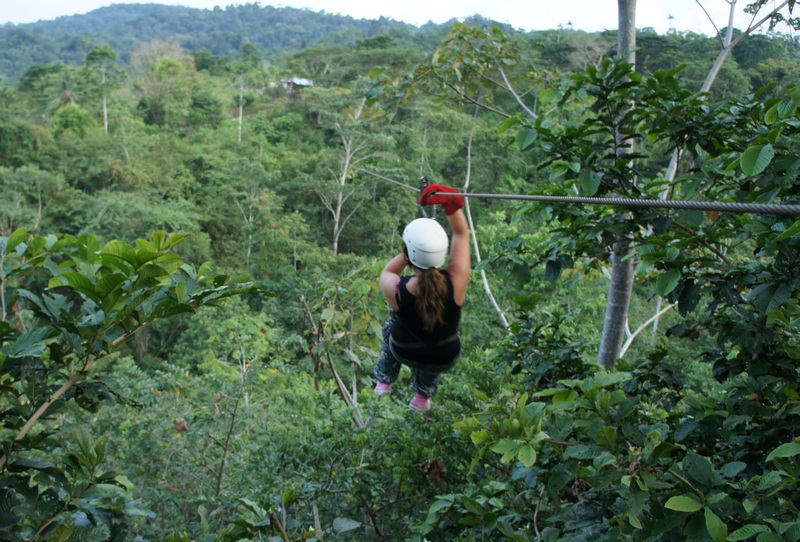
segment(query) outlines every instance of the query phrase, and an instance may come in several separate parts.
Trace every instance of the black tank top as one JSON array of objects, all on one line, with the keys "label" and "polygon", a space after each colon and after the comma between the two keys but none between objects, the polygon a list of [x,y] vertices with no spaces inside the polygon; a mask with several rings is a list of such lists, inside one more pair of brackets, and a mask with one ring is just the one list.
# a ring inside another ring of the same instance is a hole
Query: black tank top
[{"label": "black tank top", "polygon": [[444,275],[448,290],[448,296],[445,306],[444,322],[431,331],[425,331],[423,320],[416,310],[416,296],[408,291],[407,284],[411,277],[401,277],[395,295],[399,308],[391,332],[394,347],[398,355],[411,360],[427,364],[440,365],[448,364],[460,353],[461,345],[457,334],[461,315],[461,307],[455,303],[452,280],[446,271],[436,270]]}]

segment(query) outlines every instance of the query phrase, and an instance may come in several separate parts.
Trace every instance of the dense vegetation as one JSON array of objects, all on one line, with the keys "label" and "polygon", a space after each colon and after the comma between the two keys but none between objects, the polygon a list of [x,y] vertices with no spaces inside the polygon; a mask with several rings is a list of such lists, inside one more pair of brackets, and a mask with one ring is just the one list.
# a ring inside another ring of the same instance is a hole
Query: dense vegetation
[{"label": "dense vegetation", "polygon": [[[478,250],[463,330],[467,350],[424,416],[408,412],[408,372],[389,399],[374,398],[372,372],[387,311],[375,284],[384,260],[397,252],[403,225],[417,215],[416,190],[420,176],[480,193],[569,195],[800,204],[800,47],[790,35],[748,35],[726,60],[711,91],[698,93],[720,49],[716,38],[641,30],[635,67],[615,58],[615,34],[558,29],[524,34],[481,22],[418,29],[390,21],[367,21],[252,5],[212,11],[123,4],[80,17],[0,29],[0,187],[0,441],[0,538],[7,540],[714,540],[800,541],[800,223],[794,215],[702,212],[469,199]],[[630,337],[614,367],[595,364],[605,311],[611,246],[622,236],[632,245],[637,269],[629,317]],[[616,152],[620,134],[636,144],[623,161]],[[680,156],[674,178],[666,174],[672,156]]]},{"label": "dense vegetation", "polygon": [[268,57],[321,45],[353,47],[358,40],[386,34],[432,49],[449,26],[431,23],[421,28],[390,19],[358,20],[348,16],[284,7],[260,6],[255,3],[208,10],[153,4],[115,4],[95,10],[85,15],[72,16],[22,25],[7,25],[0,28],[0,73],[6,80],[14,81],[34,63],[44,64],[52,62],[82,63],[91,42],[106,44],[113,48],[125,63],[134,51],[153,40],[175,41],[187,52],[207,51],[219,56],[233,56],[246,44],[251,44]]}]

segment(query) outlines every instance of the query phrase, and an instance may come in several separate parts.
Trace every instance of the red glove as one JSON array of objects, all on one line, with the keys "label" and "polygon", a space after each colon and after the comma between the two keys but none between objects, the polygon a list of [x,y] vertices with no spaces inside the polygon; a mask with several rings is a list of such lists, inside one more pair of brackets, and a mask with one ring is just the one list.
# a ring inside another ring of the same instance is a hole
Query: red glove
[{"label": "red glove", "polygon": [[431,194],[440,192],[453,193],[460,193],[460,191],[445,185],[437,184],[431,184],[424,189],[419,200],[419,204],[424,206],[429,205],[441,204],[447,216],[451,215],[463,207],[465,202],[463,196],[451,196],[433,195]]}]

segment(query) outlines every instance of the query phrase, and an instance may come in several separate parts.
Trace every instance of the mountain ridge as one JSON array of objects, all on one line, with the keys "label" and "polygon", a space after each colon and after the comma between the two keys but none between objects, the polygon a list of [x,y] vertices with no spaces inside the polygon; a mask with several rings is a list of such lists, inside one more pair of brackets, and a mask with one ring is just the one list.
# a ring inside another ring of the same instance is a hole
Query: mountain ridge
[{"label": "mountain ridge", "polygon": [[[81,64],[87,49],[94,45],[108,45],[118,53],[124,63],[140,45],[153,40],[177,41],[188,53],[204,50],[219,55],[231,55],[237,53],[245,43],[252,43],[267,57],[300,50],[327,42],[361,39],[383,34],[412,39],[442,34],[455,20],[439,25],[432,23],[419,26],[383,17],[379,19],[356,19],[350,16],[288,7],[261,6],[257,3],[208,9],[150,4],[116,4],[99,8],[85,14],[59,17],[55,19],[21,24],[6,24],[0,28],[0,75],[6,83],[13,82],[31,65],[57,62]],[[487,22],[478,15],[477,20]]]}]

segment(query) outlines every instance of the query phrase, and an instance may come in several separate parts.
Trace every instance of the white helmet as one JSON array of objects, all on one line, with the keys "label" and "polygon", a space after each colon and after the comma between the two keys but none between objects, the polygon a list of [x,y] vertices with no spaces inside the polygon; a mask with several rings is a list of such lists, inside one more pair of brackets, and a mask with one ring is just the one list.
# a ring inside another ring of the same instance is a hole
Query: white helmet
[{"label": "white helmet", "polygon": [[409,260],[415,266],[421,269],[438,268],[444,263],[449,244],[447,235],[444,229],[436,220],[429,218],[418,218],[407,225],[403,233],[403,240],[406,246]]}]

